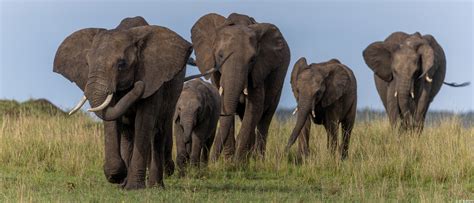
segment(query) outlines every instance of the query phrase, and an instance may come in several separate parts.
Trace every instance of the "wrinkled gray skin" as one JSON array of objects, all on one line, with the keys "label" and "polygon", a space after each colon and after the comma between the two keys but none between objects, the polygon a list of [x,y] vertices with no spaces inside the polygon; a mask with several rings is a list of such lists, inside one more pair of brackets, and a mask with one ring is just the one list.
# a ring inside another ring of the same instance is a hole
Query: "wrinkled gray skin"
[{"label": "wrinkled gray skin", "polygon": [[105,138],[105,157],[104,172],[108,181],[112,183],[120,183],[126,189],[136,189],[145,187],[145,179],[147,168],[149,167],[148,186],[163,186],[163,166],[166,166],[167,173],[172,173],[174,166],[171,156],[172,134],[172,120],[176,103],[182,88],[184,78],[186,61],[192,51],[191,44],[169,29],[158,26],[151,26],[141,17],[125,18],[116,29],[109,30],[98,28],[91,28],[83,29],[73,33],[64,40],[58,49],[54,61],[54,71],[62,75],[82,89],[92,108],[101,105],[109,94],[113,94],[112,101],[102,110],[94,112],[97,116],[104,120]]},{"label": "wrinkled gray skin", "polygon": [[[445,77],[446,69],[446,61],[444,51],[432,35],[422,35],[418,32],[410,35],[402,32],[395,32],[384,40],[372,43],[363,52],[363,56],[367,65],[374,71],[374,77],[377,90],[388,115],[392,127],[396,127],[399,123],[402,130],[416,130],[421,132],[423,128],[425,116],[430,104],[442,86]],[[451,86],[456,86],[456,85],[445,83]]]},{"label": "wrinkled gray skin", "polygon": [[191,165],[198,166],[200,162],[207,163],[211,147],[215,136],[220,109],[220,96],[217,89],[209,83],[205,82],[201,79],[194,79],[185,83],[177,104],[174,119],[174,128],[177,150],[177,154],[176,161],[181,175],[184,175],[184,169],[187,163],[190,161]]},{"label": "wrinkled gray skin", "polygon": [[[202,74],[216,67],[221,68],[211,76],[212,81],[222,94],[221,114],[219,128],[215,141],[214,150],[211,158],[215,160],[219,157],[225,145],[225,154],[228,158],[235,153],[235,160],[247,160],[250,150],[255,149],[260,156],[264,157],[267,136],[270,123],[279,101],[284,80],[290,60],[290,50],[284,38],[276,26],[268,23],[258,23],[249,16],[233,13],[228,18],[212,13],[201,17],[194,25],[191,31],[191,36],[196,57],[196,63]],[[238,114],[242,121],[242,125],[235,144],[234,131],[234,114]]]},{"label": "wrinkled gray skin", "polygon": [[357,99],[357,84],[356,79],[352,71],[346,66],[340,63],[337,59],[333,59],[327,62],[307,64],[306,59],[303,57],[296,62],[292,72],[291,79],[292,90],[297,101],[297,121],[286,147],[287,152],[299,136],[299,156],[307,156],[309,152],[309,137],[311,125],[311,120],[316,124],[321,124],[325,127],[328,138],[328,148],[334,155],[338,145],[338,135],[339,123],[342,127],[342,144],[340,148],[341,159],[347,158],[350,138],[356,115]]}]

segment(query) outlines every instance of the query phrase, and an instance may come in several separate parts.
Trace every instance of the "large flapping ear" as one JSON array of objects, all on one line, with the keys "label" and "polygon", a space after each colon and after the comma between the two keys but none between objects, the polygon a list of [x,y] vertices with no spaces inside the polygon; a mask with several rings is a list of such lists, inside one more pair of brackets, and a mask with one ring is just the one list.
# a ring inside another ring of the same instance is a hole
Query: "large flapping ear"
[{"label": "large flapping ear", "polygon": [[192,47],[190,43],[174,32],[164,27],[158,26],[142,26],[127,30],[133,35],[140,50],[136,80],[142,80],[145,84],[145,89],[142,98],[146,98],[156,92],[161,87],[163,83],[171,80],[184,70],[187,61],[192,51]]},{"label": "large flapping ear", "polygon": [[266,23],[259,23],[257,24],[249,25],[249,29],[250,28],[255,31],[258,41],[258,46],[256,60],[254,65],[250,73],[252,85],[254,87],[258,87],[264,84],[264,78],[275,69],[282,66],[288,66],[290,57],[290,51],[286,41],[282,34],[276,26],[272,24]]},{"label": "large flapping ear", "polygon": [[84,91],[88,78],[89,69],[86,58],[87,52],[91,47],[94,37],[99,33],[106,30],[99,28],[87,28],[75,32],[67,37],[61,44],[58,49],[54,58],[53,71],[62,75],[72,82],[76,83],[79,88]]},{"label": "large flapping ear", "polygon": [[298,95],[297,93],[296,84],[298,75],[303,69],[308,68],[308,66],[307,61],[305,57],[301,57],[295,64],[292,71],[291,75],[290,82],[294,96],[295,96],[296,99]]},{"label": "large flapping ear", "polygon": [[149,25],[147,21],[142,17],[141,16],[137,16],[135,17],[130,17],[124,18],[116,28],[118,30],[124,30],[129,29],[134,27],[143,26]]},{"label": "large flapping ear", "polygon": [[445,66],[446,62],[444,52],[440,46],[432,35],[425,35],[424,34],[423,39],[427,41],[427,44],[425,44],[419,47],[417,51],[421,56],[421,60],[422,64],[423,74],[428,74],[429,77],[432,78],[438,67],[435,65],[438,64],[438,66]]},{"label": "large flapping ear", "polygon": [[[204,73],[214,68],[215,67],[214,48],[214,44],[217,34],[218,29],[222,26],[225,20],[226,19],[222,16],[214,13],[210,13],[201,17],[193,26],[191,30],[191,38],[195,52],[196,58],[196,63],[201,73]],[[205,79],[209,79],[209,74]]]},{"label": "large flapping ear", "polygon": [[384,42],[374,42],[367,47],[363,52],[363,56],[365,61],[369,68],[373,70],[376,75],[385,81],[390,82],[393,77],[391,68],[392,58],[392,54],[390,50]]},{"label": "large flapping ear", "polygon": [[344,95],[349,84],[350,78],[349,72],[343,64],[337,63],[327,63],[325,69],[329,71],[324,81],[325,81],[326,89],[322,99],[322,107],[326,107],[332,104]]}]

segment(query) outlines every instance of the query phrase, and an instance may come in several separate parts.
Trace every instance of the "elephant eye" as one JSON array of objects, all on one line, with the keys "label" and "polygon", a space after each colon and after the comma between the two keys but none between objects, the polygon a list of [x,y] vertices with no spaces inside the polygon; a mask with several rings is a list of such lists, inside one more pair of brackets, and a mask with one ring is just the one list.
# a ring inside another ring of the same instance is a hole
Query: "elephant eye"
[{"label": "elephant eye", "polygon": [[315,96],[319,97],[321,94],[321,90],[317,90],[315,94]]},{"label": "elephant eye", "polygon": [[256,62],[256,56],[252,56],[251,60],[250,58],[250,63],[253,64]]},{"label": "elephant eye", "polygon": [[117,67],[120,71],[121,70],[125,69],[127,64],[125,60],[123,59],[119,59],[117,63]]}]

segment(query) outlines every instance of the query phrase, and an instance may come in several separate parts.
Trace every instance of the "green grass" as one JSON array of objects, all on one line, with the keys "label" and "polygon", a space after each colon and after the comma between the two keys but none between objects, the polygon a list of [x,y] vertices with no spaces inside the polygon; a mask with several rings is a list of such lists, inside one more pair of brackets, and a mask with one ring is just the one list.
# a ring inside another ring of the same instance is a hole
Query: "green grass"
[{"label": "green grass", "polygon": [[[426,129],[421,136],[408,135],[398,136],[390,132],[388,122],[384,120],[356,124],[351,141],[349,159],[342,162],[329,155],[326,146],[326,136],[323,127],[313,125],[310,143],[311,155],[303,164],[297,165],[291,162],[283,150],[294,122],[280,123],[274,119],[271,127],[267,148],[267,158],[263,161],[251,160],[248,166],[238,166],[222,161],[210,164],[207,168],[200,170],[191,169],[185,178],[174,176],[165,178],[166,189],[153,188],[137,191],[125,191],[107,182],[102,172],[103,156],[103,126],[83,114],[70,117],[33,114],[22,110],[13,115],[0,116],[0,201],[96,201],[171,201],[175,202],[202,201],[214,202],[233,201],[311,202],[316,201],[369,201],[392,200],[415,201],[438,201],[474,199],[474,128],[462,128],[460,119],[452,118],[446,119]],[[296,151],[296,144],[291,151],[293,155]]]}]

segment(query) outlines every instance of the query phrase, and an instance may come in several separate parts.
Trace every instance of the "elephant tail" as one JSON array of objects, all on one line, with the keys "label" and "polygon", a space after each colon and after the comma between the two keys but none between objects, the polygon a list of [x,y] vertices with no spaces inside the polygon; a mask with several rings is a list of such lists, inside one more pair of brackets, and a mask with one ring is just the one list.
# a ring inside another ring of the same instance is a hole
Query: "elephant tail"
[{"label": "elephant tail", "polygon": [[191,57],[189,57],[187,61],[187,64],[193,66],[197,66],[195,62],[195,59]]},{"label": "elephant tail", "polygon": [[470,85],[470,82],[465,82],[460,84],[453,82],[451,83],[447,82],[443,82],[443,84],[453,87],[464,87]]}]

